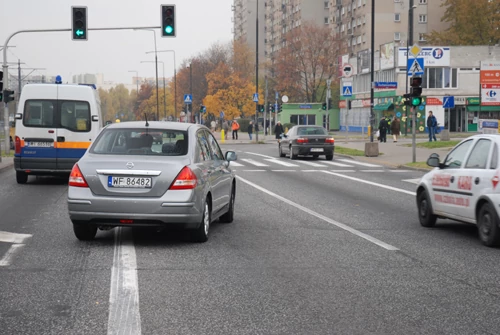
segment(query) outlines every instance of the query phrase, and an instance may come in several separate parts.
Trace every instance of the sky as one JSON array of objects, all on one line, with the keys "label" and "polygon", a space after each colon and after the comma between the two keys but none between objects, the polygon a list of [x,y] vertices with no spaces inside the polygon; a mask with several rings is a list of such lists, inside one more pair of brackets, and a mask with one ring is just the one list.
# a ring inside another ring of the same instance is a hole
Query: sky
[{"label": "sky", "polygon": [[[160,29],[156,29],[157,50],[175,50],[176,64],[179,70],[182,61],[207,49],[214,43],[226,43],[232,40],[232,15],[231,6],[234,0],[49,0],[1,0],[0,5],[0,50],[10,34],[20,30],[39,29],[71,29],[71,6],[87,6],[88,28],[120,27],[148,27],[161,25],[160,4],[176,4],[176,38],[162,38]],[[7,62],[17,62],[19,58],[26,68],[46,68],[32,73],[50,76],[61,75],[64,82],[71,82],[73,75],[88,73],[94,74],[103,73],[105,81],[111,81],[132,84],[132,77],[136,75],[127,71],[137,70],[140,77],[155,77],[155,63],[141,63],[141,61],[154,61],[154,54],[145,54],[155,49],[153,31],[116,30],[118,31],[88,31],[88,41],[72,41],[70,31],[25,33],[18,34],[10,40],[9,45],[16,46],[8,49]],[[174,72],[174,58],[172,52],[158,53],[158,61],[163,61],[165,66],[165,77],[172,77]],[[159,77],[162,77],[162,66],[159,62],[158,69]],[[17,64],[16,69],[8,72],[17,75]],[[3,52],[0,57],[3,62]],[[29,74],[27,69],[23,74]]]}]

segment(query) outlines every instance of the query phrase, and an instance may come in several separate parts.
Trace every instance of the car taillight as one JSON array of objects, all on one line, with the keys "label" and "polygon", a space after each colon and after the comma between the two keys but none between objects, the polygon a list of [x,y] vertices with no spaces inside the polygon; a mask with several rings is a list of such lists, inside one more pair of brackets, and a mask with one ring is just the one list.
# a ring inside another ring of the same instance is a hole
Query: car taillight
[{"label": "car taillight", "polygon": [[193,189],[196,187],[197,183],[197,177],[189,167],[185,166],[177,176],[175,180],[172,184],[169,189],[172,190]]},{"label": "car taillight", "polygon": [[69,186],[82,187],[88,187],[88,185],[82,173],[77,164],[75,164],[71,172],[69,179]]},{"label": "car taillight", "polygon": [[297,143],[308,143],[308,139],[306,138],[298,138],[297,141]]},{"label": "car taillight", "polygon": [[19,137],[17,136],[15,136],[15,154],[20,154],[21,152],[21,141]]},{"label": "car taillight", "polygon": [[330,143],[334,144],[334,138],[326,138],[325,143]]}]

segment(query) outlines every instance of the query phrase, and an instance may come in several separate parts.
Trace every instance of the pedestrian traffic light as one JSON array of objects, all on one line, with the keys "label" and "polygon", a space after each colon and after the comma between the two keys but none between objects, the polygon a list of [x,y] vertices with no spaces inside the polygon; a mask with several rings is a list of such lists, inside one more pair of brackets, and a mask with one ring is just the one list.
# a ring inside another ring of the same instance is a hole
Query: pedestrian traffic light
[{"label": "pedestrian traffic light", "polygon": [[264,113],[265,109],[265,106],[263,105],[258,105],[258,110],[260,113]]},{"label": "pedestrian traffic light", "polygon": [[87,40],[87,7],[78,7],[72,6],[72,40]]},{"label": "pedestrian traffic light", "polygon": [[7,103],[11,101],[15,100],[14,91],[10,90],[3,90],[3,100],[6,104]]},{"label": "pedestrian traffic light", "polygon": [[407,106],[411,106],[411,94],[405,94],[403,95],[404,101],[404,105]]},{"label": "pedestrian traffic light", "polygon": [[0,71],[0,102],[4,101],[3,100],[3,71]]},{"label": "pedestrian traffic light", "polygon": [[326,111],[327,109],[327,105],[325,101],[322,105],[322,110]]},{"label": "pedestrian traffic light", "polygon": [[413,77],[412,76],[410,85],[411,87],[410,93],[411,95],[411,105],[413,106],[417,106],[421,105],[422,101],[422,96],[421,98],[422,92],[422,86],[421,88],[422,82],[422,77]]},{"label": "pedestrian traffic light", "polygon": [[282,104],[280,103],[278,107],[279,109],[279,113],[283,112],[282,111]]},{"label": "pedestrian traffic light", "polygon": [[347,106],[348,110],[351,110],[352,108],[352,100],[347,100]]},{"label": "pedestrian traffic light", "polygon": [[162,31],[162,37],[175,37],[176,35],[175,16],[175,5],[161,5],[161,15],[162,23],[161,21]]},{"label": "pedestrian traffic light", "polygon": [[201,114],[205,113],[206,109],[207,108],[203,105],[200,105],[200,108],[199,113]]}]

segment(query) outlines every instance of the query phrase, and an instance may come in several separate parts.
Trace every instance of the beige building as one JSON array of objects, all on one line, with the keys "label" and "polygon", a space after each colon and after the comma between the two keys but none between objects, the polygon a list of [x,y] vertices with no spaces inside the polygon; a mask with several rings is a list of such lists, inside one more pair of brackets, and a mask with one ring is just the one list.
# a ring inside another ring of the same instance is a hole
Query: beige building
[{"label": "beige building", "polygon": [[[255,52],[257,36],[256,37],[257,0],[233,0],[232,10],[234,14],[232,19],[233,23],[233,28],[234,40],[245,42]],[[259,62],[261,65],[265,58],[265,22],[266,0],[259,0],[258,16],[259,20]]]},{"label": "beige building", "polygon": [[[441,22],[441,18],[444,14],[445,8],[440,6],[444,0],[414,0],[414,10],[409,9],[410,0],[376,0],[375,6],[375,49],[379,49],[380,45],[394,41],[397,46],[406,46],[408,35],[408,21],[410,13],[413,12],[413,42],[423,46],[426,45],[425,35],[435,30],[440,32],[449,26],[446,22]],[[344,42],[345,53],[354,56],[360,51],[370,49],[371,41],[371,0],[329,0],[330,12],[330,23],[332,27]]]}]

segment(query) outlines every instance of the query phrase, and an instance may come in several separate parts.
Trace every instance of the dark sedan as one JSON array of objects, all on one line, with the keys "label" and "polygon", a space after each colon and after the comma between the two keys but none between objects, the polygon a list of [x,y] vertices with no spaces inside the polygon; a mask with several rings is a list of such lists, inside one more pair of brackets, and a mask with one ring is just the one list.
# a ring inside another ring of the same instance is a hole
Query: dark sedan
[{"label": "dark sedan", "polygon": [[280,157],[284,157],[288,154],[291,159],[296,159],[299,155],[306,156],[312,156],[316,158],[323,154],[326,158],[326,160],[332,160],[334,153],[334,139],[323,127],[317,126],[312,126],[300,125],[298,126],[293,126],[282,138],[279,144],[279,153]]}]

